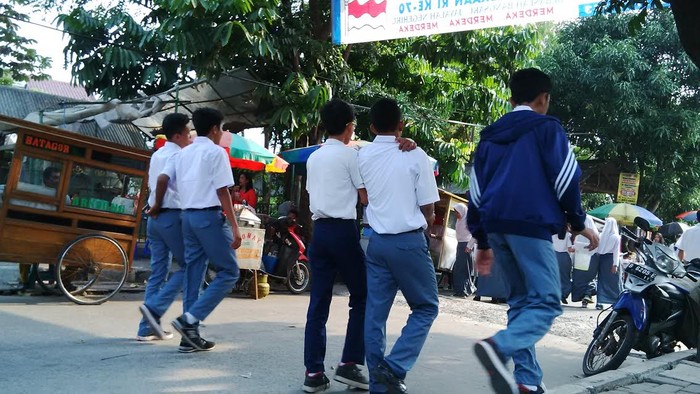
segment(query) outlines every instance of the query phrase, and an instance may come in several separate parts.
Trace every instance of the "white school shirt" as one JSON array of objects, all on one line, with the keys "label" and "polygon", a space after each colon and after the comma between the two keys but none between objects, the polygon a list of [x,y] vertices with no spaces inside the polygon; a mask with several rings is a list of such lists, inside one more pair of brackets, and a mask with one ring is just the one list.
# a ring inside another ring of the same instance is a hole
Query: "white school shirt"
[{"label": "white school shirt", "polygon": [[329,138],[322,146],[311,154],[307,161],[307,179],[306,188],[309,194],[310,208],[313,221],[322,218],[357,219],[356,207],[358,196],[357,190],[365,187],[358,168],[358,154],[356,150],[345,145],[341,141]]},{"label": "white school shirt", "polygon": [[426,153],[420,148],[407,152],[400,151],[393,135],[380,135],[375,138],[373,143],[361,149],[359,153],[359,166],[361,175],[368,193],[369,203],[367,210],[368,221],[374,231],[381,234],[396,234],[428,227],[419,206],[427,205],[440,200],[432,166]]},{"label": "white school shirt", "polygon": [[229,187],[234,185],[233,177],[229,161],[226,152],[223,147],[214,144],[212,140],[207,137],[197,136],[192,144],[184,148],[179,152],[171,156],[162,172],[170,177],[170,182],[175,182],[180,199],[182,209],[199,209],[222,205],[221,204],[215,190],[225,187]]},{"label": "white school shirt", "polygon": [[684,260],[689,261],[695,258],[700,258],[700,224],[696,224],[696,225],[685,231],[677,242],[676,244],[677,248],[684,251]]},{"label": "white school shirt", "polygon": [[[148,175],[148,186],[150,190],[148,201],[149,206],[155,206],[155,196],[158,177],[165,167],[167,162],[174,154],[178,153],[181,149],[177,144],[168,141],[151,156]],[[169,182],[162,203],[162,208],[180,209],[180,199],[174,183]]]},{"label": "white school shirt", "polygon": [[552,241],[555,252],[568,252],[568,247],[572,247],[571,238],[571,233],[567,232],[566,231],[565,238],[562,240],[559,239],[557,234],[556,234],[552,236]]}]

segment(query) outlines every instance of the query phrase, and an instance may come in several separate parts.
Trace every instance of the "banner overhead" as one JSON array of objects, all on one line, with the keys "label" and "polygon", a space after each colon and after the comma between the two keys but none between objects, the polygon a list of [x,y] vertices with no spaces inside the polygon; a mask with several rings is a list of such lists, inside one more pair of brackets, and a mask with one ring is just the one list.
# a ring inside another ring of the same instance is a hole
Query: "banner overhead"
[{"label": "banner overhead", "polygon": [[342,44],[366,42],[454,32],[512,25],[520,25],[548,21],[560,21],[593,15],[598,1],[594,0],[332,0],[333,43]]}]

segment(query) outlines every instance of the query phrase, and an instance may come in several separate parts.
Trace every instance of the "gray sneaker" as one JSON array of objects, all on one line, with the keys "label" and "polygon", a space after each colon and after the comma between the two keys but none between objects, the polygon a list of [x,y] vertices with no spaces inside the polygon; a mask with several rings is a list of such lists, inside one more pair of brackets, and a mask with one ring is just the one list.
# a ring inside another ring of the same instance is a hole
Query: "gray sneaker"
[{"label": "gray sneaker", "polygon": [[335,373],[334,380],[347,385],[351,387],[363,390],[369,390],[369,382],[368,378],[364,375],[361,369],[355,364],[345,364],[347,365],[338,366]]},{"label": "gray sneaker", "polygon": [[165,332],[160,325],[159,318],[156,317],[145,304],[141,304],[139,309],[144,319],[150,327],[152,331],[152,333],[160,339],[165,339]]}]

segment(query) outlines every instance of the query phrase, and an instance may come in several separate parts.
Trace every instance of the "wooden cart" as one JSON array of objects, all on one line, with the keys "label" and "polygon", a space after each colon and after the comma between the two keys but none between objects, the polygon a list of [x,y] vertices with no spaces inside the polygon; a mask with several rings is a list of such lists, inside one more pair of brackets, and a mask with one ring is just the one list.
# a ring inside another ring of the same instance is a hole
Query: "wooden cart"
[{"label": "wooden cart", "polygon": [[124,284],[133,258],[141,216],[140,204],[137,196],[146,196],[145,178],[151,153],[54,128],[0,115],[0,129],[16,133],[16,141],[0,141],[0,237],[0,261],[17,263],[26,268],[32,266],[31,275],[25,275],[24,281],[36,280],[42,287],[59,290],[77,304],[101,304],[116,294]]}]

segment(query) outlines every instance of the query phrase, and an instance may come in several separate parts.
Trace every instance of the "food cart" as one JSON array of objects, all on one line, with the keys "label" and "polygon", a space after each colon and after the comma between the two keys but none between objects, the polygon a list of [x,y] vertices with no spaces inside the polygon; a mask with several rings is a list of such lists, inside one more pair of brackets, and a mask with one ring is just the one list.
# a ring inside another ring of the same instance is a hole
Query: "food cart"
[{"label": "food cart", "polygon": [[457,248],[456,226],[457,218],[453,209],[456,204],[461,203],[468,204],[467,200],[463,198],[439,188],[439,193],[440,201],[435,203],[435,213],[436,219],[433,225],[428,229],[430,236],[430,241],[429,250],[435,267],[438,285],[440,286],[446,273],[451,273],[456,260]]},{"label": "food cart", "polygon": [[[145,180],[151,153],[54,128],[0,115],[0,129],[16,133],[16,142],[0,145],[0,261],[35,267],[33,277],[43,286],[57,287],[69,299],[79,304],[100,304],[115,295],[124,284],[133,258],[141,215],[141,205],[136,196],[145,196]],[[39,274],[38,267],[45,267]]]}]

